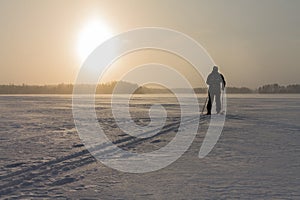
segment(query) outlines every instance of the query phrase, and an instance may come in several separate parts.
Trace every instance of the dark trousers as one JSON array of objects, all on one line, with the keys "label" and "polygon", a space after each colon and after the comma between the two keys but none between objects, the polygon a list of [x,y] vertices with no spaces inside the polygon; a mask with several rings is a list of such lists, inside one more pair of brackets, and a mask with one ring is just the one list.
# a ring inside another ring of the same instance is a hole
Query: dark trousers
[{"label": "dark trousers", "polygon": [[217,113],[220,113],[221,109],[221,101],[220,96],[221,98],[221,92],[217,92],[211,93],[213,92],[208,92],[208,98],[209,98],[207,106],[207,113],[210,114],[211,114],[212,105],[214,101],[215,98],[216,102],[216,109]]}]

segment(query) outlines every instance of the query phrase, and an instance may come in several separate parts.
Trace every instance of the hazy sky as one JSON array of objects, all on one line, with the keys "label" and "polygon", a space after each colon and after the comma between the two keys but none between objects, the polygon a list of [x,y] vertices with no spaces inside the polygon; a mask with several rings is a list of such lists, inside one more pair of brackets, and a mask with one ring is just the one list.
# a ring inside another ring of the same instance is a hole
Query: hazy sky
[{"label": "hazy sky", "polygon": [[103,38],[110,34],[114,35],[133,28],[148,26],[166,27],[180,31],[192,37],[205,47],[217,64],[231,86],[242,86],[255,87],[268,83],[278,83],[282,84],[299,83],[300,69],[300,0],[198,0],[192,1],[160,0],[76,1],[56,0],[42,1],[18,0],[0,0],[0,84],[14,83],[41,84],[70,83],[74,82],[83,57],[82,49],[89,48],[80,46],[80,42],[84,42],[83,35],[88,33],[88,27],[95,23],[102,23]]}]

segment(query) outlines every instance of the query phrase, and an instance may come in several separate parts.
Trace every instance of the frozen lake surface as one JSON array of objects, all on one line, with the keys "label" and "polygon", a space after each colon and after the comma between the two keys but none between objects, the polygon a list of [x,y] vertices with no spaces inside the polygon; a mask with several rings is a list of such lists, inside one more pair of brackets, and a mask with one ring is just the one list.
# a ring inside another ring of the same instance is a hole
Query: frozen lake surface
[{"label": "frozen lake surface", "polygon": [[[53,95],[43,96],[32,96],[0,96],[0,152],[0,198],[22,199],[47,198],[63,199],[67,198],[74,199],[235,199],[300,199],[300,95],[229,95],[225,125],[220,139],[210,154],[202,159],[198,159],[198,153],[207,129],[209,120],[202,118],[199,122],[200,126],[196,137],[191,146],[185,154],[175,162],[167,167],[157,171],[141,174],[124,173],[107,167],[98,161],[86,150],[79,137],[74,124],[72,113],[72,101],[71,96],[57,96]],[[152,103],[162,103],[168,112],[167,124],[169,128],[153,137],[142,139],[133,138],[123,133],[115,124],[110,108],[110,96],[97,96],[96,110],[99,123],[106,131],[107,136],[116,144],[126,150],[136,152],[150,152],[162,147],[172,140],[177,130],[180,118],[179,114],[180,108],[175,99],[165,95],[158,98],[152,95],[137,95],[132,98],[131,113],[133,118],[136,123],[141,125],[149,123],[148,110]],[[203,105],[205,100],[204,96],[199,96],[199,102]]]}]

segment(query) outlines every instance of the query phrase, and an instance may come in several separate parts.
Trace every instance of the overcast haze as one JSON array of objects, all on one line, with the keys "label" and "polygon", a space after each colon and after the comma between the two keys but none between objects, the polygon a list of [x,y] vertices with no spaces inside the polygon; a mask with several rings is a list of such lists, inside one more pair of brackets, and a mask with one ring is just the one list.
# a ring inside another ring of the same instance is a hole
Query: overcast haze
[{"label": "overcast haze", "polygon": [[142,0],[130,1],[126,0],[122,1],[29,1],[0,0],[0,66],[1,70],[0,77],[0,84],[7,84],[11,83],[18,84],[42,84],[73,83],[81,63],[78,53],[78,45],[79,35],[90,20],[99,20],[103,22],[112,35],[134,28],[148,26],[166,27],[180,31],[192,37],[205,47],[217,64],[231,86],[245,86],[253,88],[263,84],[270,83],[288,84],[299,83],[300,67],[300,16],[299,12],[300,6],[300,0],[228,0],[202,1],[198,0],[192,1],[153,1]]}]

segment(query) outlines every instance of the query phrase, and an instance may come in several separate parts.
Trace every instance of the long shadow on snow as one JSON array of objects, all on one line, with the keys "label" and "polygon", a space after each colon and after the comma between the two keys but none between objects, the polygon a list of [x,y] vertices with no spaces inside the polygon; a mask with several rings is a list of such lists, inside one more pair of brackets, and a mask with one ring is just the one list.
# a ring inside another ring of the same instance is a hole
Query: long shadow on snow
[{"label": "long shadow on snow", "polygon": [[[5,183],[0,186],[0,195],[6,195],[14,192],[18,189],[22,189],[29,186],[24,183],[37,177],[41,178],[37,182],[35,179],[35,183],[44,182],[50,178],[54,178],[62,173],[91,163],[96,162],[96,160],[87,149],[85,149],[78,152],[73,153],[69,155],[65,156],[46,162],[23,169],[4,175],[0,176],[0,181]],[[151,137],[140,139],[127,135],[123,138],[117,140],[113,143],[122,148],[127,148],[132,145],[136,145],[152,139],[166,133],[170,131],[177,131],[181,121],[175,121],[175,122],[165,125],[159,133]],[[95,150],[100,149],[106,148],[110,146],[109,144],[102,144],[94,147]],[[183,123],[189,123],[195,120],[193,116],[187,120]],[[113,153],[113,150],[108,150],[103,153]],[[206,121],[204,120],[208,118],[201,118],[200,123]],[[151,131],[157,131],[155,129]],[[62,170],[66,168],[68,170]],[[49,175],[48,177],[44,175]]]}]

